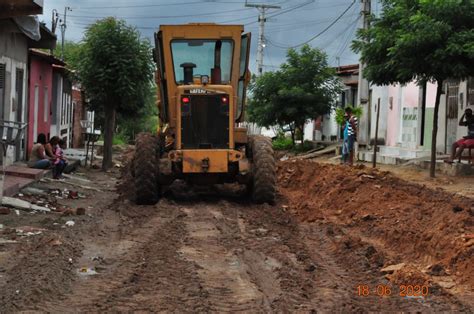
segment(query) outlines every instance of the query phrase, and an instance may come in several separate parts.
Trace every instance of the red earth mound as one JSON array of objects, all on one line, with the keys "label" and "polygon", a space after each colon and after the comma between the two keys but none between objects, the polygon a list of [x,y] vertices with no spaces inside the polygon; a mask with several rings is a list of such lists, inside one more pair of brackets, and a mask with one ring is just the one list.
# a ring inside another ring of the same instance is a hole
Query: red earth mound
[{"label": "red earth mound", "polygon": [[291,211],[302,221],[309,222],[320,221],[335,224],[342,227],[351,235],[356,235],[387,254],[393,263],[402,262],[416,265],[421,269],[427,269],[435,264],[449,275],[453,275],[459,283],[474,286],[474,241],[472,237],[474,232],[474,200],[447,193],[440,189],[431,189],[399,179],[389,173],[363,167],[350,167],[338,165],[321,164],[309,161],[287,161],[279,164],[278,168],[279,190]]}]

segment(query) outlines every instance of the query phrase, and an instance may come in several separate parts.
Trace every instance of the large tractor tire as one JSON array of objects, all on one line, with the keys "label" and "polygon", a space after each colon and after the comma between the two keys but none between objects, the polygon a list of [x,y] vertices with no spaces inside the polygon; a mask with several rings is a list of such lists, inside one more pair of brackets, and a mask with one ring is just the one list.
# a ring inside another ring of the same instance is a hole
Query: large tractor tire
[{"label": "large tractor tire", "polygon": [[274,156],[271,139],[263,136],[250,136],[250,148],[252,163],[252,181],[248,187],[253,201],[257,203],[274,203],[276,191],[276,168]]},{"label": "large tractor tire", "polygon": [[149,133],[139,133],[136,139],[135,146],[135,154],[133,162],[133,169],[135,188],[136,203],[139,205],[152,205],[157,203],[160,197],[161,193],[160,187],[158,182],[159,168],[158,170],[159,160],[159,142],[157,138]]}]

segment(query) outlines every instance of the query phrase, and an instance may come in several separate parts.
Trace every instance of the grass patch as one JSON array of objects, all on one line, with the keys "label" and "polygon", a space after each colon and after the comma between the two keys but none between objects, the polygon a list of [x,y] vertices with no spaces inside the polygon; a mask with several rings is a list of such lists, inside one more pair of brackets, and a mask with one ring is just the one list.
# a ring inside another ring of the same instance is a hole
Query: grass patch
[{"label": "grass patch", "polygon": [[291,138],[285,137],[283,136],[279,136],[275,139],[274,139],[272,143],[274,150],[290,150],[293,148],[293,144]]}]

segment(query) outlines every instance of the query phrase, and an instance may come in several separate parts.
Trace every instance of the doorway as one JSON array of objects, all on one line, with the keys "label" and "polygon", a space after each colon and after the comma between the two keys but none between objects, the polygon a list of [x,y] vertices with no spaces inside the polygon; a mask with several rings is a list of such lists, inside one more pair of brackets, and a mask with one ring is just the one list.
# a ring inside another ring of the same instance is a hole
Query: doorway
[{"label": "doorway", "polygon": [[445,153],[448,153],[452,145],[457,139],[458,118],[459,92],[459,81],[448,81],[446,84],[446,120],[446,130]]},{"label": "doorway", "polygon": [[[15,88],[16,110],[16,122],[23,122],[23,98],[24,70],[16,68],[16,73]],[[15,161],[21,161],[24,155],[25,141],[25,134],[23,134],[20,140],[16,145],[15,150]]]}]

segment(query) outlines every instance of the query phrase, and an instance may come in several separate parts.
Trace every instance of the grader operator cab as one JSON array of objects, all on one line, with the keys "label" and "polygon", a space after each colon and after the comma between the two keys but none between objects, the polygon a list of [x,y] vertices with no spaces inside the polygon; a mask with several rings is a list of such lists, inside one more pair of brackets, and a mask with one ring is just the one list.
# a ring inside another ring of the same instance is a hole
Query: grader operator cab
[{"label": "grader operator cab", "polygon": [[136,203],[141,204],[154,204],[159,200],[162,186],[170,185],[176,179],[184,180],[190,184],[203,185],[236,182],[246,185],[249,193],[255,202],[273,202],[275,195],[275,162],[270,138],[248,135],[246,128],[239,127],[239,123],[243,122],[246,90],[250,75],[248,68],[250,45],[250,34],[243,34],[243,25],[188,24],[186,25],[163,25],[155,35],[154,59],[157,64],[156,80],[158,89],[159,124],[157,134],[141,133],[136,140],[136,149],[132,167],[136,193]]}]

